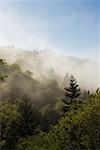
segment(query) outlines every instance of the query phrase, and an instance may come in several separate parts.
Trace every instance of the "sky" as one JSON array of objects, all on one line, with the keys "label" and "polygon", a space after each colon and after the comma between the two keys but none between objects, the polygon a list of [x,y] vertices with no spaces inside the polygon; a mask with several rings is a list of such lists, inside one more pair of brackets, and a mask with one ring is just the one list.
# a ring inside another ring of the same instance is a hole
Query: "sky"
[{"label": "sky", "polygon": [[94,58],[97,59],[99,55],[99,33],[100,35],[99,26],[100,25],[99,18],[100,13],[99,10],[99,0],[43,0],[37,0],[27,1],[29,0],[18,1],[0,0],[0,46],[9,46],[13,45],[14,47],[18,47],[31,50],[36,49],[54,49],[66,54],[83,57],[89,57],[89,56]]}]

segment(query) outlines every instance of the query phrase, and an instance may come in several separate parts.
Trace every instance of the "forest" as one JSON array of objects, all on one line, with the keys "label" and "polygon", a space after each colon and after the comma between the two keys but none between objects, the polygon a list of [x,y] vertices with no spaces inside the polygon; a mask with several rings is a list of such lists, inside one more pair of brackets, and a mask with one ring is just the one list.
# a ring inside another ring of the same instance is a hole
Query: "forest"
[{"label": "forest", "polygon": [[100,148],[100,90],[99,86],[95,91],[90,91],[86,89],[82,89],[78,83],[77,77],[73,74],[66,73],[62,81],[55,76],[52,68],[49,73],[50,78],[43,78],[43,82],[35,78],[30,70],[23,70],[18,63],[13,63],[9,64],[5,59],[1,58],[0,61],[0,149],[3,150],[99,150]]}]

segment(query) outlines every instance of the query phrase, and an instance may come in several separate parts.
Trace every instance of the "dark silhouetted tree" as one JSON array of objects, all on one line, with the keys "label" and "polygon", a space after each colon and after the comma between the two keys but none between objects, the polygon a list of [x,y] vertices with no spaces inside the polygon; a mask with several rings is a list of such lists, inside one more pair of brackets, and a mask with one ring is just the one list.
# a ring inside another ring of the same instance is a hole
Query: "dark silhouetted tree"
[{"label": "dark silhouetted tree", "polygon": [[72,74],[71,76],[69,85],[68,89],[67,87],[63,89],[65,89],[65,95],[64,93],[65,97],[63,100],[62,100],[65,105],[64,105],[63,109],[65,112],[68,111],[71,105],[76,102],[76,100],[80,95],[81,94],[80,91],[79,85],[78,85],[76,80]]},{"label": "dark silhouetted tree", "polygon": [[32,104],[28,98],[27,97],[19,103],[18,110],[19,115],[18,120],[18,129],[19,135],[20,137],[24,137],[28,135],[34,135],[35,130],[36,128],[39,124],[39,117],[40,119],[39,113],[36,109]]}]

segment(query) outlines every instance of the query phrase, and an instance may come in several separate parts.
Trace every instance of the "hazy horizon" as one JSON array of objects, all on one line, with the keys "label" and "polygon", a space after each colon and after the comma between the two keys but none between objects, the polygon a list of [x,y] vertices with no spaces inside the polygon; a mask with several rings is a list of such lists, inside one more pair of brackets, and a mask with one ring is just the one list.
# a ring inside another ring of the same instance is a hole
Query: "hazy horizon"
[{"label": "hazy horizon", "polygon": [[[37,51],[36,54],[34,50],[33,52],[31,51],[18,49],[11,47],[13,48],[8,47],[10,48],[0,48],[0,57],[6,59],[7,62],[11,64],[16,63],[21,67],[23,71],[27,71],[28,70],[32,72],[33,74],[33,78],[37,80],[42,80],[40,81],[45,82],[46,77],[47,78],[49,79],[53,77],[58,83],[62,82],[67,72],[70,76],[72,74],[76,77],[79,82],[81,88],[91,90],[95,90],[99,87],[100,83],[99,70],[100,68],[99,63],[88,59],[84,59],[76,57],[66,55],[53,50],[45,50]],[[60,68],[62,69],[59,69]]]},{"label": "hazy horizon", "polygon": [[87,1],[65,1],[30,1],[29,2],[25,0],[26,1],[0,1],[0,45],[1,47],[11,45],[9,46],[14,45],[14,47],[21,47],[21,48],[30,50],[37,49],[52,49],[64,54],[80,57],[86,58],[90,58],[94,60],[99,60],[99,2],[97,1],[93,1],[91,2],[87,0]]},{"label": "hazy horizon", "polygon": [[[100,56],[99,49],[99,1],[93,1],[92,2],[88,0],[84,1],[83,0],[77,1],[78,0],[72,1],[48,1],[50,0],[45,1],[41,0],[42,1],[28,1],[24,0],[22,1],[0,1],[0,47],[1,45],[0,52],[0,56],[4,57],[11,63],[17,62],[21,67],[33,72],[35,72],[35,78],[41,78],[42,75],[47,76],[50,69],[53,68],[56,75],[62,77],[63,77],[67,72],[71,74],[75,74],[76,78],[80,81],[81,85],[87,88],[92,89],[96,89],[100,84],[100,65],[99,58]],[[36,56],[34,54],[28,53],[33,51],[35,49],[43,52],[44,56],[41,53]],[[48,50],[48,53],[45,53],[44,50]],[[61,65],[61,70],[58,69]],[[41,66],[41,69],[38,68]]]}]

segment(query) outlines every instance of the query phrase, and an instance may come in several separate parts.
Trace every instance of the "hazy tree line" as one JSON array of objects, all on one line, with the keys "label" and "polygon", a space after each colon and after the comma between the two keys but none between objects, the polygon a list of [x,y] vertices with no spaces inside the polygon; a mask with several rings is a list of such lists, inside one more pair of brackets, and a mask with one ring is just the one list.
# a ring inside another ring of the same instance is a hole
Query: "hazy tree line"
[{"label": "hazy tree line", "polygon": [[32,78],[32,73],[28,71],[22,72],[20,67],[16,64],[8,65],[4,59],[0,59],[0,149],[3,150],[47,150],[79,150],[83,149],[88,150],[100,150],[100,92],[99,88],[94,92],[85,91],[87,90],[82,91],[77,83],[77,81],[73,75],[69,76],[67,73],[61,85],[54,79],[48,80],[47,79],[45,85],[36,80]]}]

